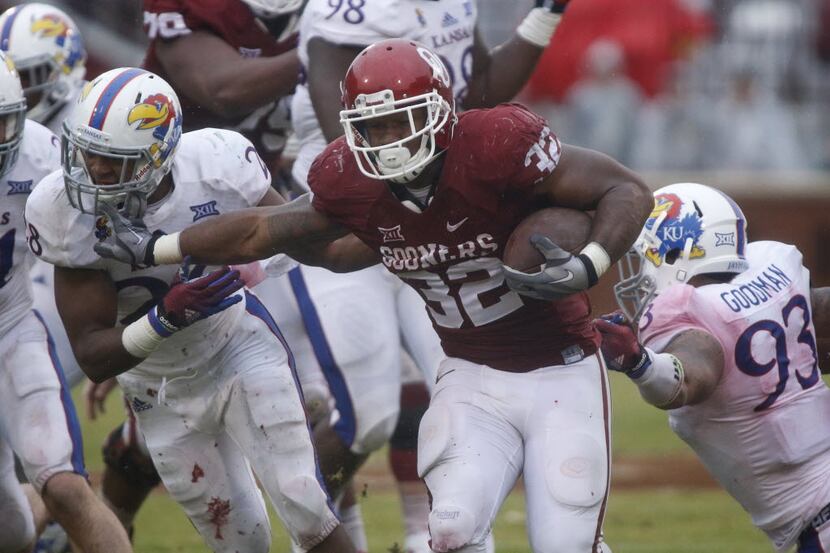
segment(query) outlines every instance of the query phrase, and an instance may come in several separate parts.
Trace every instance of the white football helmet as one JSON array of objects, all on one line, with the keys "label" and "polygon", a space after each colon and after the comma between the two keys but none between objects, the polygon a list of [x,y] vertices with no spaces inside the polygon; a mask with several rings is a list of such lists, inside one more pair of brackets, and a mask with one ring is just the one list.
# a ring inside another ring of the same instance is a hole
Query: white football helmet
[{"label": "white football helmet", "polygon": [[282,15],[293,13],[299,10],[302,6],[305,0],[242,0],[242,2],[249,6],[255,15],[259,17],[268,18],[276,17]]},{"label": "white football helmet", "polygon": [[[153,73],[137,68],[118,68],[107,72],[85,85],[72,112],[63,124],[62,143],[62,159],[66,191],[73,206],[86,213],[101,214],[100,203],[104,201],[123,210],[128,200],[140,203],[141,208],[129,213],[133,216],[140,216],[146,206],[146,200],[156,189],[165,175],[170,171],[182,131],[181,107],[176,94],[168,83]],[[91,165],[101,163],[102,159],[118,176],[116,182],[95,182]]]},{"label": "white football helmet", "polygon": [[4,53],[0,52],[0,133],[0,176],[4,175],[12,169],[18,157],[20,145],[22,141],[26,115],[26,103],[19,77],[11,58]]},{"label": "white football helmet", "polygon": [[630,320],[637,321],[653,297],[674,284],[687,282],[695,275],[717,273],[739,273],[749,268],[745,256],[747,222],[739,206],[727,195],[709,186],[693,183],[678,183],[661,188],[654,192],[655,206],[631,250],[619,263],[620,280],[614,287],[617,302]]},{"label": "white football helmet", "polygon": [[0,16],[0,48],[11,56],[20,74],[26,96],[30,103],[28,117],[42,123],[70,100],[73,93],[81,86],[86,72],[85,63],[87,57],[79,31],[71,18],[58,8],[46,4],[32,3],[11,7]]}]

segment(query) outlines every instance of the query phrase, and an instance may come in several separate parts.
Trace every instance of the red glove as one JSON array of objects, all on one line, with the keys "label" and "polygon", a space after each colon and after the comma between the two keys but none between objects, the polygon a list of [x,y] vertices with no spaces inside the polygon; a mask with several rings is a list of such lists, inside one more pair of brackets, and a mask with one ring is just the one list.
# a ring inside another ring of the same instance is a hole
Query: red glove
[{"label": "red glove", "polygon": [[155,330],[162,336],[167,336],[202,319],[220,312],[241,301],[242,297],[233,295],[245,285],[238,271],[225,267],[198,278],[190,278],[190,270],[189,257],[184,262],[170,289],[159,304],[149,313],[150,321]]},{"label": "red glove", "polygon": [[604,359],[609,369],[621,372],[632,378],[638,378],[652,362],[647,352],[638,339],[636,331],[622,313],[615,312],[594,320],[595,327],[600,333],[602,337],[601,350]]}]

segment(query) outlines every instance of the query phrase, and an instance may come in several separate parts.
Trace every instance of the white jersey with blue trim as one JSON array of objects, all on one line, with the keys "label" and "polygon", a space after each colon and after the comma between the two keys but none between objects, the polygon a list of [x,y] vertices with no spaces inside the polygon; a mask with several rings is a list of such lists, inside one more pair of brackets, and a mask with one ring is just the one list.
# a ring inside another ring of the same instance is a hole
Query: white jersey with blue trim
[{"label": "white jersey with blue trim", "polygon": [[[300,39],[298,54],[304,67],[309,66],[308,43],[315,38],[321,38],[332,44],[351,47],[364,47],[378,41],[393,38],[404,38],[421,42],[439,55],[447,67],[457,105],[466,94],[467,84],[471,76],[477,8],[475,0],[348,0],[333,2],[329,0],[309,0],[300,19]],[[301,83],[294,94],[292,104],[292,123],[300,148],[291,176],[306,190],[306,177],[312,162],[327,145],[312,105],[307,84]],[[333,81],[339,82],[344,75],[332,75]]]},{"label": "white jersey with blue trim", "polygon": [[670,411],[670,426],[694,450],[715,478],[750,514],[755,525],[764,530],[780,552],[789,547],[806,524],[830,501],[830,388],[822,381],[818,366],[815,336],[811,314],[809,270],[802,265],[802,254],[794,246],[770,241],[750,242],[745,255],[750,267],[727,283],[701,286],[676,285],[659,294],[641,320],[640,336],[645,344],[660,351],[677,333],[698,327],[718,339],[724,353],[724,369],[715,391],[703,402]]},{"label": "white jersey with blue trim", "polygon": [[[204,129],[183,134],[172,168],[173,191],[164,198],[149,206],[143,219],[151,231],[177,232],[207,217],[258,205],[270,187],[270,175],[250,142],[235,131]],[[98,236],[109,231],[106,217],[81,213],[70,204],[65,190],[62,173],[57,171],[45,178],[26,206],[27,221],[37,235],[31,248],[45,260],[61,267],[104,270],[110,276],[118,292],[118,324],[125,325],[143,315],[165,295],[178,270],[177,266],[162,266],[134,270],[128,265],[100,257],[92,250]],[[235,324],[245,310],[243,301],[226,310],[183,329],[164,341],[159,349],[130,372],[155,376],[175,376],[213,356],[230,339]],[[206,267],[202,272],[206,273],[218,267]]]},{"label": "white jersey with blue trim", "polygon": [[12,169],[0,178],[0,337],[16,325],[32,306],[31,284],[28,271],[31,265],[31,259],[27,245],[24,209],[27,199],[34,188],[44,177],[60,167],[60,144],[57,138],[45,127],[33,121],[26,120],[18,157]]}]

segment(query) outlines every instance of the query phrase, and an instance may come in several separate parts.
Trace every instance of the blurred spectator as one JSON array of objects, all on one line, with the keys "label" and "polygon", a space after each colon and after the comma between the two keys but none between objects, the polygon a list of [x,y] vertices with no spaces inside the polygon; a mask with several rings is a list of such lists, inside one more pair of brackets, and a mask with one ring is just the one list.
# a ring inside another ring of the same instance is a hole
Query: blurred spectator
[{"label": "blurred spectator", "polygon": [[570,88],[580,77],[578,61],[583,59],[587,48],[598,39],[603,38],[616,41],[624,49],[628,74],[649,97],[656,95],[662,88],[667,73],[673,61],[686,55],[692,45],[708,36],[711,29],[710,19],[705,11],[700,11],[697,3],[679,0],[576,0],[569,8],[569,15],[556,30],[556,47],[547,49],[541,59],[528,89],[532,99],[551,99],[562,102]]},{"label": "blurred spectator", "polygon": [[624,52],[618,43],[608,40],[597,40],[586,51],[584,64],[585,76],[569,90],[564,107],[568,121],[565,134],[569,143],[592,148],[607,154],[625,163],[630,163],[630,153],[632,142],[632,130],[635,126],[642,99],[638,86],[625,75]]},{"label": "blurred spectator", "polygon": [[631,166],[639,170],[673,170],[690,171],[706,169],[716,156],[716,142],[712,108],[709,99],[704,95],[694,90],[691,85],[691,74],[688,67],[678,64],[668,80],[665,90],[652,100],[644,105],[639,114],[637,128],[632,149]]},{"label": "blurred spectator", "polygon": [[768,170],[778,171],[805,168],[808,164],[800,145],[793,112],[775,96],[772,90],[762,87],[757,73],[749,68],[733,72],[729,82],[730,86],[728,94],[718,102],[715,108],[715,120],[718,124],[719,151],[720,155],[717,166],[724,169],[757,171]]}]

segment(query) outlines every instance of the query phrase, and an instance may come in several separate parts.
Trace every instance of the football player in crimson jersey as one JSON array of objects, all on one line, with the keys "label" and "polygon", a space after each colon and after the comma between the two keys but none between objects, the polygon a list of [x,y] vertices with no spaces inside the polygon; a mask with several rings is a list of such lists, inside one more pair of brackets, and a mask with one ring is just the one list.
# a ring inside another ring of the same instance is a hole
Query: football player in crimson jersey
[{"label": "football player in crimson jersey", "polygon": [[[332,270],[380,262],[421,295],[447,355],[438,371],[435,393],[420,428],[418,465],[433,498],[429,524],[433,551],[483,552],[495,513],[521,473],[526,481],[529,538],[534,551],[603,551],[601,529],[608,489],[609,455],[608,388],[585,290],[631,246],[653,205],[652,195],[636,175],[603,154],[561,144],[542,119],[515,103],[456,115],[446,67],[432,51],[414,42],[396,39],[378,42],[358,54],[343,82],[345,136],[333,142],[316,160],[308,176],[312,193],[285,205],[227,213],[173,235],[151,234],[141,221],[111,214],[112,234],[94,245],[98,254],[138,266],[179,262],[184,254],[205,262],[245,262],[281,251],[304,251]],[[548,204],[596,211],[588,243],[579,255],[570,255],[542,236],[536,240],[547,260],[536,274],[507,272],[500,261],[507,238],[521,220]],[[355,236],[363,246],[345,251],[342,240]],[[422,209],[420,213],[402,205],[403,197]]]},{"label": "football player in crimson jersey", "polygon": [[644,400],[668,412],[672,430],[691,446],[718,482],[740,503],[780,553],[796,545],[798,553],[826,552],[830,546],[830,405],[830,390],[820,377],[819,360],[827,360],[825,347],[830,336],[830,288],[811,288],[809,271],[802,263],[802,255],[795,246],[772,241],[747,242],[745,217],[735,201],[719,191],[697,183],[678,183],[656,190],[654,210],[622,267],[630,269],[614,289],[626,316],[618,312],[595,322],[603,337],[602,350],[610,369],[624,372],[638,387]]},{"label": "football player in crimson jersey", "polygon": [[[183,129],[187,131],[211,127],[237,130],[253,143],[272,175],[276,175],[279,158],[285,144],[285,135],[289,126],[285,96],[294,89],[299,69],[296,53],[296,35],[293,31],[302,0],[144,0],[144,27],[150,41],[144,66],[170,83],[180,98],[183,111]],[[130,413],[126,422],[111,433],[103,448],[105,463],[102,491],[105,498],[127,528],[131,528],[134,517],[147,495],[160,481]],[[115,383],[111,381],[86,386],[87,410],[93,418]]]},{"label": "football player in crimson jersey", "polygon": [[[368,453],[389,441],[389,458],[401,495],[406,533],[404,552],[421,553],[427,550],[428,497],[424,485],[417,477],[416,458],[417,429],[427,402],[443,352],[426,314],[415,308],[421,301],[415,292],[377,266],[344,277],[319,268],[302,266],[292,272],[290,295],[281,299],[263,290],[264,300],[276,305],[299,305],[305,326],[321,329],[321,335],[306,349],[303,337],[291,344],[298,357],[306,397],[321,387],[331,395],[338,417],[331,426],[318,428],[318,445],[325,474],[351,475]],[[511,39],[489,51],[478,35],[478,3],[474,0],[308,0],[301,18],[298,52],[307,78],[301,81],[292,100],[292,121],[299,148],[291,176],[301,189],[308,190],[307,175],[314,158],[344,132],[339,120],[340,90],[337,84],[360,49],[387,38],[405,38],[429,45],[448,68],[452,91],[459,107],[491,107],[512,97],[522,88],[553,33],[566,1],[538,1]],[[419,368],[423,379],[406,375],[402,387],[399,349],[403,347]],[[343,521],[360,544],[357,509],[342,509]],[[346,317],[372,322],[372,328],[358,330]],[[330,480],[331,489],[337,490],[341,482]]]}]

